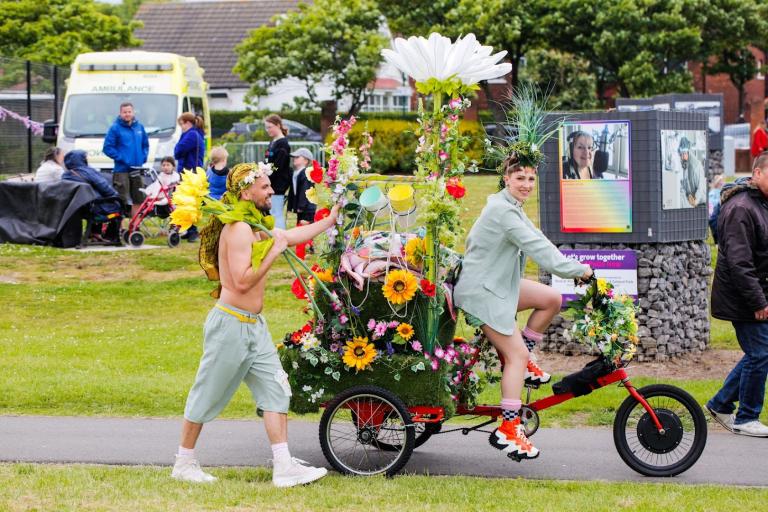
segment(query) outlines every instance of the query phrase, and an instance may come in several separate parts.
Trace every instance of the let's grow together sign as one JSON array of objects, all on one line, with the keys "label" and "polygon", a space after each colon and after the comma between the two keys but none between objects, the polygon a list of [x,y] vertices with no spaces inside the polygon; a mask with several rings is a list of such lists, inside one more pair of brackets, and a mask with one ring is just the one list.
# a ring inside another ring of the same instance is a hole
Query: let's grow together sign
[{"label": "let's grow together sign", "polygon": [[[567,257],[589,265],[594,271],[596,277],[605,279],[614,285],[614,293],[628,295],[637,300],[638,296],[637,285],[637,260],[636,253],[631,250],[563,250],[562,253]],[[552,286],[562,294],[562,308],[570,301],[574,300],[585,293],[585,287],[576,287],[572,279],[565,279],[552,275]]]}]

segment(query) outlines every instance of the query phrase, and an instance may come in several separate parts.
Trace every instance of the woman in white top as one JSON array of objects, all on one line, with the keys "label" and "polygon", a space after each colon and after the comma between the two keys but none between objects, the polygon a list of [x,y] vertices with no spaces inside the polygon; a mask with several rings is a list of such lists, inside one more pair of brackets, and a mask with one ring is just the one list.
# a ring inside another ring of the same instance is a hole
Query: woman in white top
[{"label": "woman in white top", "polygon": [[60,181],[65,169],[63,164],[64,158],[64,152],[61,148],[55,147],[51,147],[46,152],[43,160],[35,173],[34,182],[49,182]]}]

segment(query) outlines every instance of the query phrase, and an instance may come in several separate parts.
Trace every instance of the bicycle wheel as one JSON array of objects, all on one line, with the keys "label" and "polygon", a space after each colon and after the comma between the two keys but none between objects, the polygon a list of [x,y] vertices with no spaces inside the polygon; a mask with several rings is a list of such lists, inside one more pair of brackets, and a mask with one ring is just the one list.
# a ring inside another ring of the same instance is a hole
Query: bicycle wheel
[{"label": "bicycle wheel", "polygon": [[616,448],[624,462],[637,472],[646,476],[663,477],[675,476],[689,469],[698,459],[702,453],[706,443],[707,433],[706,419],[700,406],[690,394],[680,388],[663,384],[648,385],[638,390],[652,408],[664,430],[663,434],[658,431],[651,417],[641,404],[632,396],[627,397],[617,411],[613,431]]},{"label": "bicycle wheel", "polygon": [[[337,395],[328,403],[320,421],[319,434],[321,447],[328,462],[340,473],[366,476],[380,474],[395,475],[404,467],[412,454],[415,442],[414,426],[407,408],[400,398],[385,389],[374,386],[357,386],[348,389]],[[378,448],[381,443],[394,447],[393,451],[385,451]]]},{"label": "bicycle wheel", "polygon": [[[432,423],[414,422],[415,440],[414,448],[417,448],[424,444],[433,435],[439,433],[442,427],[442,423]],[[378,441],[374,444],[380,449],[386,451],[396,451],[400,449],[400,445],[392,445],[382,441]]]}]

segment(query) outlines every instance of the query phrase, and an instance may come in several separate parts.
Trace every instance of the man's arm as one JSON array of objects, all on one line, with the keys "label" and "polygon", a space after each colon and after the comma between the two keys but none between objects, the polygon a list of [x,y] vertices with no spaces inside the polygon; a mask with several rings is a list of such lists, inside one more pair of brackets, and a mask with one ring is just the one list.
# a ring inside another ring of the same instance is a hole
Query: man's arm
[{"label": "man's arm", "polygon": [[730,277],[735,289],[740,290],[741,296],[744,301],[744,306],[751,311],[756,313],[764,309],[768,306],[765,295],[760,284],[754,260],[754,254],[753,250],[755,231],[753,220],[748,211],[742,208],[733,208],[724,218],[717,235],[722,239],[722,246],[726,249],[725,256],[730,272]]},{"label": "man's arm", "polygon": [[294,246],[308,241],[324,231],[334,226],[338,217],[340,206],[336,204],[332,209],[329,216],[315,223],[299,226],[283,232],[287,240],[289,246]]},{"label": "man's arm", "polygon": [[238,222],[231,225],[227,233],[222,235],[227,237],[227,252],[225,256],[235,290],[239,293],[247,293],[252,289],[266,276],[267,272],[276,259],[287,247],[285,236],[280,232],[274,234],[274,244],[268,252],[257,269],[253,269],[251,261],[253,237],[251,227],[244,222]]},{"label": "man's arm", "polygon": [[147,161],[149,150],[149,145],[148,136],[146,131],[142,125],[142,144],[143,160],[142,165]]},{"label": "man's arm", "polygon": [[116,162],[119,155],[117,148],[117,130],[115,130],[113,124],[109,129],[106,135],[103,146],[102,150],[105,155],[111,159]]}]

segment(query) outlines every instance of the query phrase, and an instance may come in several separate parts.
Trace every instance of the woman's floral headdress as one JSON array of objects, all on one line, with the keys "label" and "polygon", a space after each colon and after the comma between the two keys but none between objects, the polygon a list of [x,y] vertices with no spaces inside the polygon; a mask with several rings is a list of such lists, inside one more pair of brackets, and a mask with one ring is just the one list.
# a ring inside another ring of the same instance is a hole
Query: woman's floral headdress
[{"label": "woman's floral headdress", "polygon": [[512,94],[509,101],[509,107],[506,113],[506,123],[511,129],[512,133],[507,136],[493,137],[494,141],[486,140],[486,148],[491,161],[497,162],[499,172],[503,172],[501,165],[511,153],[516,153],[521,166],[528,167],[538,167],[544,159],[541,149],[546,141],[558,131],[561,125],[561,121],[548,118],[551,113],[546,107],[548,97],[547,93],[542,94],[535,85],[528,84],[520,84]]}]

